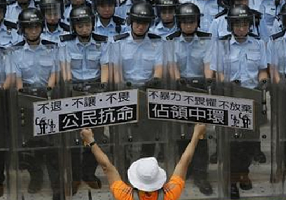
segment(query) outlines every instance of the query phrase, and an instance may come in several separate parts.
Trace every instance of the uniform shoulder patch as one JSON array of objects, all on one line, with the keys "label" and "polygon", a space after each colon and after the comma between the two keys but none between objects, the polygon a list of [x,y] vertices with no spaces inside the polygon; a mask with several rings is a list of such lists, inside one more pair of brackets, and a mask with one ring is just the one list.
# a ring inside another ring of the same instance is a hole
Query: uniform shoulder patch
[{"label": "uniform shoulder patch", "polygon": [[125,19],[122,18],[118,16],[113,16],[113,22],[114,20],[115,24],[124,25],[125,23]]},{"label": "uniform shoulder patch", "polygon": [[57,43],[47,40],[43,40],[41,41],[43,45],[56,45]]},{"label": "uniform shoulder patch", "polygon": [[9,28],[12,29],[16,29],[17,31],[17,27],[18,28],[16,23],[10,21],[4,20],[4,24],[9,30]]},{"label": "uniform shoulder patch", "polygon": [[177,37],[180,37],[181,33],[181,31],[177,31],[171,34],[166,37],[167,40],[172,40]]},{"label": "uniform shoulder patch", "polygon": [[212,34],[210,33],[198,31],[196,32],[198,37],[203,37],[207,38],[212,36]]},{"label": "uniform shoulder patch", "polygon": [[60,37],[60,41],[63,42],[73,40],[77,37],[76,36],[75,34],[67,34],[63,35],[58,36]]},{"label": "uniform shoulder patch", "polygon": [[14,47],[17,47],[24,46],[26,42],[25,40],[22,41],[14,45]]},{"label": "uniform shoulder patch", "polygon": [[96,41],[107,42],[108,38],[107,36],[97,34],[93,33],[92,34],[92,38]]},{"label": "uniform shoulder patch", "polygon": [[223,10],[215,15],[215,19],[216,19],[226,14],[227,14],[228,10],[226,9]]},{"label": "uniform shoulder patch", "polygon": [[218,39],[220,40],[230,40],[232,36],[233,35],[229,34],[224,36],[223,36]]},{"label": "uniform shoulder patch", "polygon": [[62,22],[60,22],[59,25],[63,30],[69,32],[70,30],[70,26],[69,25]]},{"label": "uniform shoulder patch", "polygon": [[272,39],[273,40],[275,40],[284,36],[286,31],[286,29],[270,36]]},{"label": "uniform shoulder patch", "polygon": [[124,33],[122,34],[116,35],[113,37],[114,41],[117,41],[122,40],[128,37],[129,37],[130,34],[128,33]]},{"label": "uniform shoulder patch", "polygon": [[161,36],[151,33],[148,33],[148,37],[151,39],[161,39]]}]

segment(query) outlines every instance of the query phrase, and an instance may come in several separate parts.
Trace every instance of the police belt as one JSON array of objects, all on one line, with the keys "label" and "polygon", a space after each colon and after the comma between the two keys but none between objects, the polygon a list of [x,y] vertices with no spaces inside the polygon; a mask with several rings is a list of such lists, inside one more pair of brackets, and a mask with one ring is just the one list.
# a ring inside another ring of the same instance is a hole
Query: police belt
[{"label": "police belt", "polygon": [[42,87],[44,86],[35,87],[34,85],[25,83],[23,85],[23,88],[19,90],[19,92],[30,95],[36,96],[43,97],[47,96],[47,93],[53,89],[50,87]]},{"label": "police belt", "polygon": [[99,79],[92,81],[76,81],[72,83],[72,86],[73,90],[78,91],[84,92],[85,91],[89,91],[91,89],[102,89],[104,88],[104,84],[101,83]]},{"label": "police belt", "polygon": [[183,78],[186,80],[186,84],[191,86],[193,87],[197,87],[201,89],[205,89],[206,85],[206,79],[203,77],[196,77],[192,78]]}]

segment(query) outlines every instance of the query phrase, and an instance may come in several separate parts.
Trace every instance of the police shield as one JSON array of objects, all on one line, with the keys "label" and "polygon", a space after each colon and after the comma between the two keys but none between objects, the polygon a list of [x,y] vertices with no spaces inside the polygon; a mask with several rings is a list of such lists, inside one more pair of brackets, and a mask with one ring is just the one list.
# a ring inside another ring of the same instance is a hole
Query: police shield
[{"label": "police shield", "polygon": [[[110,71],[108,63],[109,55],[109,44],[102,40],[96,35],[92,35],[89,43],[85,45],[81,44],[80,50],[77,46],[77,37],[66,39],[65,44],[60,47],[60,64],[62,71],[62,79],[64,83],[64,90],[65,98],[72,102],[67,108],[67,112],[61,118],[61,128],[63,132],[66,148],[65,153],[66,161],[65,163],[69,170],[66,171],[66,180],[68,184],[68,197],[73,195],[78,199],[82,191],[85,195],[94,196],[96,199],[102,185],[107,182],[103,176],[93,155],[90,148],[81,142],[80,131],[83,128],[92,128],[96,142],[102,147],[107,154],[114,151],[113,146],[113,135],[109,125],[110,120],[105,120],[110,115],[108,101],[104,107],[98,106],[104,102],[99,99],[110,91]],[[90,193],[91,189],[97,189]]]},{"label": "police shield", "polygon": [[[167,63],[169,79],[168,89],[176,90],[178,92],[182,92],[182,91],[194,93],[211,94],[215,93],[215,87],[212,87],[214,83],[214,77],[210,71],[210,65],[212,49],[212,42],[210,37],[202,36],[199,32],[193,37],[188,37],[178,34],[177,35],[173,34],[174,38],[170,37],[170,40],[166,42],[165,49],[168,55],[167,57],[168,61]],[[202,196],[206,195],[215,196],[214,189],[217,189],[217,181],[218,177],[216,176],[217,168],[215,167],[210,170],[209,165],[209,151],[214,152],[214,147],[209,145],[213,144],[213,140],[209,140],[206,138],[213,138],[214,132],[213,126],[208,126],[207,131],[207,135],[210,136],[199,141],[196,152],[194,155],[193,161],[188,170],[187,179],[192,179],[194,182],[194,186],[186,184],[188,188],[196,187],[200,190],[192,194],[188,194],[187,198],[193,198],[193,195],[198,196]],[[176,158],[181,156],[192,137],[191,133],[193,132],[194,125],[191,123],[172,122],[170,128],[171,135],[174,147],[175,147],[173,151]],[[188,117],[186,116],[190,113],[182,111],[180,118]]]},{"label": "police shield", "polygon": [[[235,104],[230,105],[229,110],[235,110],[239,111],[239,115],[231,115],[229,121],[230,128],[217,128],[218,146],[218,154],[222,159],[225,164],[226,168],[222,169],[229,172],[228,176],[229,184],[225,185],[226,191],[226,195],[235,196],[239,195],[239,190],[236,183],[239,183],[242,190],[251,190],[256,183],[265,184],[267,188],[268,179],[252,179],[249,177],[261,177],[261,175],[270,173],[270,167],[265,171],[260,166],[251,171],[252,163],[259,163],[263,165],[271,157],[266,157],[269,151],[270,127],[269,113],[270,111],[267,105],[267,100],[269,101],[267,66],[266,57],[265,44],[259,40],[252,38],[246,38],[256,43],[252,47],[250,44],[249,48],[242,47],[242,44],[238,43],[238,47],[234,45],[234,36],[230,36],[216,42],[216,50],[217,54],[211,67],[217,74],[220,95],[253,100],[253,107],[250,112],[242,115],[243,106]],[[244,124],[243,129],[238,126],[239,122]],[[253,129],[249,129],[249,125],[253,125]],[[250,113],[253,113],[253,118],[250,118]],[[225,148],[229,149],[227,154]],[[236,191],[231,193],[228,191]],[[242,49],[238,50],[241,46]]]},{"label": "police shield", "polygon": [[[54,120],[47,115],[39,118],[35,118],[36,112],[44,112],[43,109],[49,110],[54,108],[49,107],[47,108],[38,102],[46,101],[61,97],[58,91],[60,75],[58,57],[58,47],[55,45],[47,45],[43,40],[39,45],[35,46],[26,45],[13,48],[9,58],[9,66],[11,66],[11,70],[6,77],[13,76],[15,81],[11,88],[11,103],[9,106],[11,117],[11,131],[13,139],[12,144],[15,148],[14,160],[17,167],[17,173],[19,182],[18,195],[25,199],[36,198],[43,194],[48,197],[59,198],[64,196],[61,174],[61,168],[62,164],[60,161],[61,136],[56,134]],[[48,173],[48,178],[44,175]],[[30,178],[25,178],[30,174]],[[35,103],[37,105],[35,110]]]},{"label": "police shield", "polygon": [[122,172],[126,171],[132,162],[141,157],[155,156],[162,164],[167,163],[164,151],[168,149],[162,147],[166,145],[167,133],[163,122],[148,119],[147,94],[146,90],[149,88],[163,88],[166,84],[164,58],[163,44],[162,40],[154,38],[154,35],[147,33],[144,39],[135,39],[128,33],[117,39],[111,46],[110,54],[111,66],[112,64],[114,90],[138,89],[138,108],[139,106],[138,122],[133,124],[125,124],[114,127],[115,134],[118,139],[115,144],[118,147],[123,150],[116,153],[116,163],[120,170]]},{"label": "police shield", "polygon": [[0,196],[4,196],[5,197],[9,196],[8,192],[12,189],[8,183],[12,180],[9,179],[9,173],[10,173],[9,169],[10,164],[9,160],[11,155],[7,152],[9,152],[11,148],[10,143],[11,145],[11,138],[9,135],[10,128],[9,127],[9,122],[10,118],[8,117],[9,115],[8,103],[9,103],[8,99],[9,95],[8,87],[12,84],[12,77],[6,75],[11,71],[8,59],[8,57],[10,53],[9,51],[1,48],[0,51],[0,86],[1,84],[0,93],[0,108],[1,112],[0,119],[1,117],[0,122],[2,129],[0,133],[2,138],[0,144]]},{"label": "police shield", "polygon": [[272,79],[271,90],[270,94],[271,98],[271,109],[272,139],[275,144],[273,148],[275,149],[272,156],[273,161],[271,169],[271,181],[277,183],[283,183],[282,175],[285,168],[285,124],[284,120],[285,112],[285,103],[283,102],[285,98],[285,70],[286,56],[282,49],[286,47],[286,45],[284,37],[273,38],[273,39],[269,41],[267,48],[268,52],[268,62],[270,65],[270,72]]}]

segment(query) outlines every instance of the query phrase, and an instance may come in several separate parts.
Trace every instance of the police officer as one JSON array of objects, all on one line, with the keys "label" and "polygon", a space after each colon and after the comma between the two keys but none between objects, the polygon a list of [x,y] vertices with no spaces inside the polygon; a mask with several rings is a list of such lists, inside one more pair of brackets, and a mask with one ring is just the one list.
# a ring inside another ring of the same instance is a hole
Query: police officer
[{"label": "police officer", "polygon": [[5,15],[5,19],[8,21],[15,23],[17,23],[18,19],[18,16],[20,12],[24,9],[29,8],[34,8],[35,6],[34,1],[30,0],[17,0],[16,2],[8,6],[7,7],[7,11]]},{"label": "police officer", "polygon": [[261,3],[259,10],[263,15],[263,17],[265,21],[269,31],[270,33],[272,30],[273,24],[276,17],[279,14],[281,6],[280,2],[277,6],[275,3],[275,1],[271,0],[263,0]]},{"label": "police officer", "polygon": [[95,0],[95,9],[98,14],[96,20],[95,27],[95,31],[96,33],[101,35],[110,36],[110,37],[125,32],[126,27],[125,24],[125,19],[119,17],[114,15],[116,2],[115,0]]},{"label": "police officer", "polygon": [[70,21],[69,16],[70,18],[70,13],[73,7],[77,7],[82,5],[86,5],[90,7],[91,7],[91,5],[88,1],[84,0],[71,0],[70,3],[70,4],[65,5],[65,7],[64,12],[62,17],[61,22],[66,25],[70,25]]},{"label": "police officer", "polygon": [[284,28],[285,30],[286,21],[285,17],[286,13],[286,3],[284,3],[281,7],[280,11],[278,15],[275,20],[274,20],[272,29],[271,33],[274,34],[275,34],[283,30]]},{"label": "police officer", "polygon": [[178,30],[175,19],[175,9],[178,4],[177,0],[157,0],[156,2],[156,6],[157,14],[160,20],[150,29],[150,33],[151,32],[158,35],[162,37],[166,37],[166,36],[175,32]]},{"label": "police officer", "polygon": [[59,36],[63,34],[64,33],[64,29],[59,25],[61,25],[60,21],[62,13],[63,5],[61,1],[62,0],[41,0],[40,3],[40,9],[45,19],[45,24],[43,32],[41,36],[41,38],[47,40],[57,43],[61,42]]},{"label": "police officer", "polygon": [[120,3],[118,7],[116,7],[115,11],[115,15],[120,17],[121,18],[126,19],[127,17],[128,12],[129,14],[130,9],[133,4],[134,3],[139,1],[143,1],[141,0],[125,0],[121,3]]},{"label": "police officer", "polygon": [[[6,26],[7,22],[3,20],[6,13],[7,4],[6,0],[1,0],[0,3],[0,46],[3,47],[8,47],[13,45],[17,43],[22,40],[22,39],[16,31],[12,26]],[[12,23],[10,22],[8,22],[8,25]],[[16,27],[16,24],[15,25]]]},{"label": "police officer", "polygon": [[[152,7],[149,3],[143,2],[138,2],[133,5],[130,10],[129,15],[128,22],[131,27],[131,31],[114,37],[115,42],[117,42],[121,44],[119,49],[114,52],[112,58],[114,63],[118,64],[119,57],[121,57],[123,67],[122,71],[123,75],[121,78],[117,70],[121,70],[119,68],[115,68],[115,73],[114,75],[116,84],[121,81],[126,82],[130,82],[141,86],[152,79],[162,79],[162,55],[163,55],[161,43],[155,45],[151,45],[150,39],[160,39],[160,36],[148,33],[149,29],[153,22],[155,18],[154,12]],[[139,59],[143,57],[146,61],[146,63],[142,62],[140,65],[140,62],[136,63],[136,59],[133,60],[133,54]]]},{"label": "police officer", "polygon": [[[168,56],[168,58],[174,58],[174,60],[169,60],[170,66],[169,72],[173,82],[177,82],[179,90],[191,90],[186,86],[190,85],[196,89],[200,89],[202,90],[206,89],[205,84],[205,74],[210,72],[209,66],[210,60],[211,34],[198,31],[200,24],[200,20],[201,14],[198,6],[192,3],[186,3],[178,6],[176,10],[176,19],[179,27],[179,31],[167,36],[167,39],[174,39],[174,56]],[[194,156],[194,160],[189,170],[188,176],[192,172],[194,179],[194,183],[200,190],[203,194],[208,195],[212,194],[212,188],[210,184],[207,180],[208,156],[207,140],[205,139],[199,141],[197,150]],[[183,139],[178,142],[180,154],[181,153],[189,141]]]},{"label": "police officer", "polygon": [[[268,76],[267,69],[265,43],[249,32],[253,17],[252,13],[248,6],[244,5],[235,5],[229,9],[227,16],[228,25],[231,31],[231,34],[221,38],[217,49],[218,55],[213,57],[211,64],[211,69],[217,72],[218,76],[222,81],[226,80],[230,82],[234,82],[244,88],[254,89],[263,83],[267,83]],[[231,194],[232,200],[240,197],[238,188],[237,187],[237,182],[240,182],[240,188],[244,190],[248,190],[252,188],[252,183],[248,176],[249,172],[249,167],[258,145],[258,142],[244,141],[230,141],[230,148]],[[255,138],[259,133],[259,126],[253,134]],[[250,134],[249,132],[245,133],[245,131],[237,130],[238,131],[242,131],[241,134]],[[262,114],[258,112],[258,117]]]},{"label": "police officer", "polygon": [[[227,22],[225,18],[227,13],[227,9],[226,9],[220,13],[218,13],[216,17],[213,21],[211,25],[209,30],[212,34],[213,37],[219,38],[229,34],[230,30],[228,29]],[[255,17],[253,21],[253,25],[251,28],[251,32],[259,36],[266,42],[268,41],[270,35],[264,20],[261,15],[261,13],[255,10],[251,10],[255,15]],[[227,7],[229,7],[238,4],[249,5],[249,0],[226,0],[225,3]]]},{"label": "police officer", "polygon": [[[147,32],[153,23],[155,18],[154,11],[151,4],[142,1],[133,4],[128,15],[127,21],[131,28],[131,30],[121,35],[114,36],[114,42],[111,54],[111,59],[110,63],[114,63],[114,81],[116,86],[139,88],[140,90],[139,96],[140,100],[140,110],[144,111],[140,113],[140,120],[138,124],[130,125],[131,126],[126,125],[124,132],[127,133],[126,138],[131,140],[133,138],[133,134],[141,141],[146,141],[151,139],[149,138],[156,135],[160,135],[159,131],[158,122],[154,123],[147,120],[146,108],[144,102],[146,98],[145,93],[146,86],[160,87],[160,81],[163,75],[163,58],[162,60],[163,52],[162,42],[159,36]],[[141,156],[154,156],[155,152],[155,145],[153,144],[144,144],[140,146],[141,150]],[[129,166],[130,159],[134,158],[133,151],[128,149],[134,147],[132,143],[129,145],[125,146],[125,167]],[[152,136],[146,133],[150,132],[150,127],[152,127]],[[144,123],[146,119],[148,124]]]},{"label": "police officer", "polygon": [[217,0],[190,0],[192,1],[187,1],[196,4],[199,8],[203,16],[201,16],[201,21],[199,30],[207,32],[209,32],[209,29],[212,22],[217,14],[223,10],[223,8],[222,7],[218,5]]},{"label": "police officer", "polygon": [[[56,62],[57,48],[55,47],[55,43],[41,39],[41,35],[44,25],[44,20],[40,11],[34,8],[27,8],[20,13],[18,19],[20,32],[24,35],[24,40],[16,45],[11,57],[11,63],[13,72],[16,74],[16,87],[21,93],[24,92],[34,96],[47,97],[49,88],[54,88],[56,83],[59,71],[59,67]],[[43,176],[42,163],[45,156],[46,158],[46,163],[53,193],[53,200],[59,200],[62,194],[61,195],[59,172],[58,154],[55,149],[40,150],[36,148],[55,145],[43,139],[39,139],[32,137],[22,143],[23,145],[36,150],[25,150],[19,153],[21,157],[20,162],[20,168],[24,168],[28,170],[31,178],[28,188],[28,193],[35,193],[41,190],[43,183]],[[26,139],[26,134],[32,134],[22,132],[25,130],[22,126],[21,131],[22,138]]]},{"label": "police officer", "polygon": [[[60,60],[63,71],[63,80],[72,82],[74,90],[84,91],[91,94],[91,89],[96,90],[96,83],[101,83],[105,86],[108,81],[108,70],[107,59],[109,54],[107,53],[108,49],[106,42],[108,37],[92,33],[95,21],[95,17],[90,8],[85,5],[73,8],[70,14],[70,18],[72,34],[62,36],[61,39],[62,43],[61,45]],[[97,163],[91,153],[89,148],[84,148],[82,168],[81,170],[79,159],[80,149],[75,148],[72,153],[73,194],[75,194],[78,188],[81,179],[84,181],[91,187],[97,189],[101,187],[101,181],[94,175],[97,167]]]}]

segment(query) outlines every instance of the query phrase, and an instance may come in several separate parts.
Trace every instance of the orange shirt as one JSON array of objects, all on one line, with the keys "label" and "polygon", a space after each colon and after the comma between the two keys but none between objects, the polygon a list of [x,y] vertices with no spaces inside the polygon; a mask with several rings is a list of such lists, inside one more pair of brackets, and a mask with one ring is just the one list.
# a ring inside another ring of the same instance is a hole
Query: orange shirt
[{"label": "orange shirt", "polygon": [[[177,176],[172,176],[169,182],[168,182],[163,186],[164,196],[164,200],[177,200],[179,199],[184,187],[185,183],[185,182],[181,177]],[[115,181],[110,187],[111,191],[113,194],[115,199],[118,200],[133,200],[133,188],[122,181]],[[139,192],[140,200],[157,200],[158,196],[158,190],[154,192],[148,193],[148,195],[143,192]]]}]

